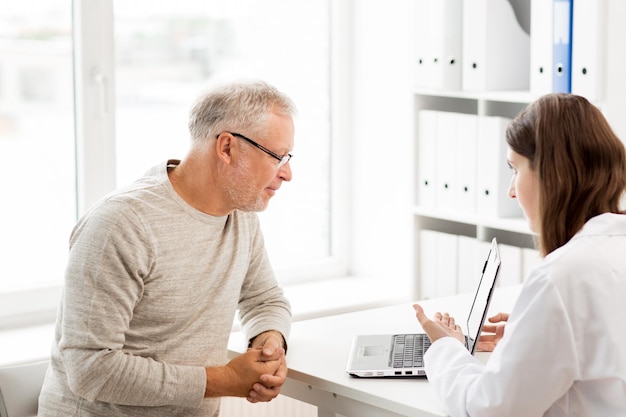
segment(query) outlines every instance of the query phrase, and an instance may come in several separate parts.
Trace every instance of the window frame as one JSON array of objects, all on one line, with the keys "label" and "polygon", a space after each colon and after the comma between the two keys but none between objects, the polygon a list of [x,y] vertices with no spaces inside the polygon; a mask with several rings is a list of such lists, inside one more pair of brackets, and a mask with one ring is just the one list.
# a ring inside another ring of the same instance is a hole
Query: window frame
[{"label": "window frame", "polygon": [[112,191],[116,186],[115,167],[115,118],[114,27],[113,0],[73,0],[75,93],[77,202],[77,214],[80,218],[90,206],[107,193]]}]

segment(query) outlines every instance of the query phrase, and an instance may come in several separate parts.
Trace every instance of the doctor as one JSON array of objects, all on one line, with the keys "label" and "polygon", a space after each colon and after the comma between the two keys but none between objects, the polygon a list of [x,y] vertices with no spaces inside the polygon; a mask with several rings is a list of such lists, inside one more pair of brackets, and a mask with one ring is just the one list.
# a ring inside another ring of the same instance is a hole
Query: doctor
[{"label": "doctor", "polygon": [[415,305],[417,319],[433,342],[425,357],[427,377],[443,400],[446,411],[452,416],[524,416],[626,416],[626,334],[623,321],[626,314],[626,216],[619,208],[626,186],[626,158],[624,145],[614,133],[599,110],[584,98],[575,95],[547,94],[531,104],[507,127],[508,162],[513,172],[509,190],[510,197],[517,199],[533,232],[543,261],[526,278],[520,295],[510,315],[496,318],[508,319],[505,333],[495,347],[486,365],[476,360],[460,342],[463,336],[453,317],[438,312],[430,320],[420,305]]}]

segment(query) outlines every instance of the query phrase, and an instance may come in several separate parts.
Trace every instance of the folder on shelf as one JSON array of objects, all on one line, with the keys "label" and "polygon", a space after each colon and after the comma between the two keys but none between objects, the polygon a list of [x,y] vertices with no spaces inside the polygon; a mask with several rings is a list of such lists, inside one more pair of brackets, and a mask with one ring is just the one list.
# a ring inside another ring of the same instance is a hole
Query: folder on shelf
[{"label": "folder on shelf", "polygon": [[461,90],[462,30],[462,0],[429,0],[429,43],[428,64],[432,67],[429,71],[431,88],[441,90]]},{"label": "folder on shelf", "polygon": [[498,282],[498,286],[507,286],[520,284],[522,281],[522,253],[520,248],[518,247],[500,243],[499,248],[502,260],[501,269]]},{"label": "folder on shelf", "polygon": [[431,0],[414,0],[414,85],[417,87],[429,87],[431,83],[429,59],[428,56],[429,50],[430,18],[429,7]]},{"label": "folder on shelf", "polygon": [[573,2],[572,33],[572,59],[571,92],[585,97],[591,101],[601,101],[604,97],[604,71],[606,64],[606,28],[607,0],[577,0]]},{"label": "folder on shelf", "polygon": [[571,93],[572,46],[572,18],[573,0],[553,0],[553,92]]},{"label": "folder on shelf", "polygon": [[457,262],[455,262],[458,258],[458,240],[457,235],[442,232],[438,232],[436,237],[437,241],[437,252],[436,257],[437,261],[436,272],[436,276],[432,278],[436,279],[436,293],[437,297],[442,297],[457,294]]},{"label": "folder on shelf", "polygon": [[445,296],[457,294],[457,274],[458,242],[457,235],[429,230],[421,230],[419,236],[420,240],[419,247],[420,292],[419,297],[423,299],[435,298]]},{"label": "folder on shelf", "polygon": [[553,48],[553,5],[551,1],[545,0],[531,0],[530,29],[530,91],[537,96],[552,92]]},{"label": "folder on shelf", "polygon": [[420,110],[418,116],[418,140],[417,159],[418,163],[417,170],[417,191],[418,199],[417,204],[426,208],[435,208],[436,204],[436,176],[437,170],[436,163],[438,112],[433,110]]},{"label": "folder on shelf", "polygon": [[541,263],[542,259],[537,249],[521,248],[522,256],[522,281],[526,279],[526,278],[531,271]]},{"label": "folder on shelf", "polygon": [[462,29],[463,33],[462,84],[462,89],[467,91],[504,90],[529,90],[530,78],[528,69],[530,64],[530,35],[522,27],[509,0],[464,0]]},{"label": "folder on shelf", "polygon": [[436,159],[436,208],[441,211],[446,212],[453,212],[458,211],[456,199],[456,190],[457,166],[456,162],[457,142],[457,131],[456,126],[457,114],[452,112],[442,112],[437,113]]},{"label": "folder on shelf", "polygon": [[511,119],[494,116],[479,116],[478,120],[477,169],[477,184],[478,188],[477,201],[477,215],[481,217],[517,217],[523,215],[516,201],[508,196],[508,191],[511,175],[506,158],[505,130]]},{"label": "folder on shelf", "polygon": [[457,286],[458,293],[465,293],[474,291],[478,286],[478,280],[481,276],[477,276],[476,271],[480,271],[484,266],[484,260],[481,254],[488,253],[490,246],[490,242],[484,242],[472,237],[459,235],[458,237]]},{"label": "folder on shelf", "polygon": [[477,153],[477,124],[478,116],[474,114],[467,114],[457,113],[456,118],[456,179],[454,183],[456,206],[459,212],[470,216],[476,214],[476,205],[477,189],[476,185],[477,169],[476,163]]},{"label": "folder on shelf", "polygon": [[418,251],[419,249],[418,264],[418,268],[420,272],[419,295],[419,299],[431,299],[437,297],[437,237],[439,232],[428,230],[421,230],[419,234]]}]

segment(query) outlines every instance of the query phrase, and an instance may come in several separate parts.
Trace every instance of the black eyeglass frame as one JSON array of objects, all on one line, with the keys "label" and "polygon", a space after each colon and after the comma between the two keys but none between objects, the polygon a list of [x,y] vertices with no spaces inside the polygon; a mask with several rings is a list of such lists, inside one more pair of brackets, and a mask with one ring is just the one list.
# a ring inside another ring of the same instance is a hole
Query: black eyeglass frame
[{"label": "black eyeglass frame", "polygon": [[[281,156],[259,144],[253,140],[241,134],[233,132],[226,132],[233,136],[238,137],[244,140],[250,144],[261,150],[267,154],[278,160],[279,162],[278,166],[279,168],[288,163],[293,156],[291,153]],[[219,137],[219,133],[216,137],[217,138]]]}]

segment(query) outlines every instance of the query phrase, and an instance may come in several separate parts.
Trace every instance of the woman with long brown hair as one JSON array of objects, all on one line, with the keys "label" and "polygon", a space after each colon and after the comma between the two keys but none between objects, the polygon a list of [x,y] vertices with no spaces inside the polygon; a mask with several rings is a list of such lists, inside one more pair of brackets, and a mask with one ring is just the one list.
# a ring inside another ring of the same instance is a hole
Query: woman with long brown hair
[{"label": "woman with long brown hair", "polygon": [[519,297],[510,315],[498,316],[508,320],[505,333],[499,332],[493,352],[485,366],[472,357],[462,344],[463,336],[454,319],[447,314],[436,313],[432,320],[427,318],[421,306],[415,305],[418,320],[433,342],[425,357],[428,378],[442,398],[450,416],[626,416],[626,334],[623,323],[626,313],[626,215],[619,210],[626,186],[626,153],[623,142],[617,137],[598,108],[582,97],[569,94],[548,94],[532,103],[510,123],[506,133],[508,162],[513,172],[509,195],[518,201],[533,233],[543,260],[526,278]]}]

